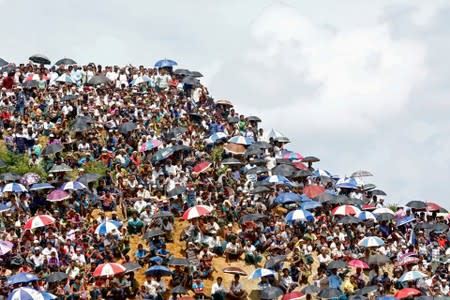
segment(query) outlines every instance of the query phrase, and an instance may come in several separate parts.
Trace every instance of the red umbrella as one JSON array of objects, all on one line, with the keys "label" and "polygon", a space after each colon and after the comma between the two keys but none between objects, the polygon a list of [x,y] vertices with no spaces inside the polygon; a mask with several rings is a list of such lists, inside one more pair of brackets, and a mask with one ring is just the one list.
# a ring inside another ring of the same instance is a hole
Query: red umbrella
[{"label": "red umbrella", "polygon": [[52,216],[48,215],[38,215],[27,220],[24,226],[25,231],[26,230],[29,230],[53,224],[55,221],[55,220]]},{"label": "red umbrella", "polygon": [[213,209],[212,207],[203,205],[197,205],[188,209],[184,212],[183,217],[184,220],[188,220],[196,218],[207,215],[209,215]]},{"label": "red umbrella", "polygon": [[243,270],[237,267],[227,267],[223,269],[223,272],[229,274],[236,274],[244,276],[247,276],[247,273]]},{"label": "red umbrella", "polygon": [[419,258],[411,256],[408,256],[395,263],[395,266],[402,266],[410,264],[415,264],[419,262],[420,260]]},{"label": "red umbrella", "polygon": [[114,263],[105,263],[97,266],[93,273],[94,278],[95,277],[106,276],[112,276],[126,271],[126,268],[121,265],[122,264]]},{"label": "red umbrella", "polygon": [[361,260],[353,259],[355,260],[350,260],[348,263],[348,265],[356,268],[367,269],[369,269],[369,265],[365,262]]},{"label": "red umbrella", "polygon": [[293,162],[292,165],[296,168],[300,170],[307,170],[308,168],[304,163],[300,162]]},{"label": "red umbrella", "polygon": [[361,210],[368,211],[372,211],[376,209],[376,206],[374,206],[369,204],[365,204],[361,206]]},{"label": "red umbrella", "polygon": [[295,291],[284,295],[282,298],[282,300],[295,300],[300,299],[305,296],[305,294],[299,291]]},{"label": "red umbrella", "polygon": [[358,215],[360,211],[357,207],[350,205],[343,205],[336,207],[332,210],[332,214],[335,215],[345,215],[343,216],[352,215]]},{"label": "red umbrella", "polygon": [[394,295],[395,297],[400,299],[409,297],[419,295],[422,293],[418,290],[413,288],[405,288],[400,290]]},{"label": "red umbrella", "polygon": [[320,195],[325,192],[325,190],[322,186],[316,185],[309,185],[303,189],[303,193],[307,196],[312,199]]},{"label": "red umbrella", "polygon": [[209,162],[201,162],[194,166],[192,170],[193,172],[198,174],[206,171],[211,165],[211,163]]},{"label": "red umbrella", "polygon": [[443,208],[441,206],[435,203],[431,202],[426,202],[426,209],[431,212],[438,211],[439,211]]}]

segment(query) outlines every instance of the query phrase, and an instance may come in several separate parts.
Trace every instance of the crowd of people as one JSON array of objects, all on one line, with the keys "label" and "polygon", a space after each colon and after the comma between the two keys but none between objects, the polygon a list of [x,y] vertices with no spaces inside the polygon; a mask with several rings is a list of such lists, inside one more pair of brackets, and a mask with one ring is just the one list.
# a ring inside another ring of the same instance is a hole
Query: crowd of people
[{"label": "crowd of people", "polygon": [[[347,177],[340,177],[317,167],[318,158],[289,150],[290,140],[277,130],[263,131],[259,117],[241,115],[235,110],[231,101],[213,99],[208,90],[200,81],[202,73],[175,68],[176,62],[167,59],[156,62],[155,67],[82,65],[65,58],[54,65],[44,56],[33,56],[30,63],[16,65],[0,61],[0,131],[3,141],[0,146],[1,190],[0,217],[0,295],[5,299],[164,299],[191,296],[197,299],[241,299],[256,297],[263,299],[400,299],[448,296],[450,291],[448,212],[437,203],[416,201],[397,207],[385,205],[386,193],[369,182],[370,172],[358,171]],[[248,290],[244,281],[257,281],[257,291]],[[223,286],[223,276],[234,276],[230,286]],[[227,267],[218,270],[214,262],[223,259]],[[183,255],[171,252],[175,244],[183,249]],[[137,278],[142,271],[145,275],[144,281]],[[135,250],[132,243],[139,240]],[[250,265],[252,272],[244,271]]]}]

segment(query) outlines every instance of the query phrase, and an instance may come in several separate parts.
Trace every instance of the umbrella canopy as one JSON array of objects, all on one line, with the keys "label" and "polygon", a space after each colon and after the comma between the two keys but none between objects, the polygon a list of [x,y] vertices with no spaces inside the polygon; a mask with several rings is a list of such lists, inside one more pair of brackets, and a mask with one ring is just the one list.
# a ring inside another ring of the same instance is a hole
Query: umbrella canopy
[{"label": "umbrella canopy", "polygon": [[283,290],[277,287],[268,287],[260,291],[260,299],[276,299],[280,296],[284,294]]},{"label": "umbrella canopy", "polygon": [[171,156],[174,152],[173,148],[172,147],[168,147],[159,150],[151,157],[152,162],[156,162],[164,160]]},{"label": "umbrella canopy", "polygon": [[417,264],[420,260],[419,258],[411,256],[407,256],[403,258],[395,263],[395,266],[402,266],[412,264]]},{"label": "umbrella canopy", "polygon": [[341,296],[342,293],[337,289],[333,288],[324,288],[318,293],[318,297],[323,298],[329,299],[333,298],[337,298]]},{"label": "umbrella canopy", "polygon": [[79,177],[78,177],[76,181],[85,185],[86,187],[89,183],[93,182],[97,182],[96,181],[101,178],[101,175],[93,173],[88,173],[83,175]]},{"label": "umbrella canopy", "polygon": [[99,264],[95,269],[93,273],[94,278],[95,277],[106,276],[113,276],[120,273],[125,272],[126,272],[126,268],[122,265],[117,263],[102,263],[104,264]]},{"label": "umbrella canopy", "polygon": [[243,145],[250,145],[254,143],[254,140],[252,138],[241,136],[233,136],[235,137],[231,137],[228,141],[228,143],[238,144]]},{"label": "umbrella canopy", "polygon": [[107,220],[109,221],[106,221],[97,226],[96,230],[95,228],[95,233],[101,235],[105,235],[109,233],[114,232],[119,233],[119,228],[121,227],[121,223],[117,221],[111,220]]},{"label": "umbrella canopy", "polygon": [[20,272],[22,273],[18,273],[7,278],[7,283],[11,285],[22,283],[26,283],[39,280],[39,277],[38,277],[34,274],[26,272]]},{"label": "umbrella canopy", "polygon": [[47,65],[45,64],[50,64],[51,62],[47,56],[40,54],[36,54],[31,56],[30,55],[29,60],[30,60],[35,63],[40,64],[42,64]]},{"label": "umbrella canopy", "polygon": [[176,186],[176,187],[170,190],[167,194],[168,197],[170,198],[177,197],[175,196],[180,195],[184,193],[185,191],[186,193],[186,188],[182,186]]},{"label": "umbrella canopy", "polygon": [[124,123],[119,126],[118,130],[123,134],[125,134],[136,129],[137,128],[137,124],[131,121]]},{"label": "umbrella canopy", "polygon": [[5,181],[15,181],[20,179],[22,177],[19,175],[14,173],[6,172],[8,173],[4,173],[0,174],[0,180]]},{"label": "umbrella canopy", "polygon": [[354,172],[351,174],[351,177],[364,177],[373,176],[373,174],[371,172],[363,170],[359,170]]},{"label": "umbrella canopy", "polygon": [[247,152],[244,146],[243,145],[228,143],[230,144],[225,144],[224,147],[225,152],[237,155],[241,155]]},{"label": "umbrella canopy", "polygon": [[377,215],[378,214],[391,214],[393,217],[395,214],[391,209],[387,208],[378,208],[373,211],[373,214]]},{"label": "umbrella canopy", "polygon": [[271,191],[271,189],[265,186],[259,186],[255,187],[252,191],[251,189],[251,194],[259,194],[266,193]]},{"label": "umbrella canopy", "polygon": [[142,268],[141,264],[135,263],[130,262],[128,263],[123,264],[123,268],[124,266],[126,270],[126,272],[133,272]]},{"label": "umbrella canopy", "polygon": [[159,236],[165,235],[166,233],[161,228],[157,227],[152,229],[151,229],[146,232],[143,237],[145,239],[150,239]]},{"label": "umbrella canopy", "polygon": [[29,230],[49,225],[54,224],[55,220],[52,216],[48,215],[37,215],[39,216],[32,217],[25,222],[24,228],[25,230]]},{"label": "umbrella canopy", "polygon": [[307,156],[303,158],[302,161],[303,162],[310,163],[319,162],[320,160],[320,159],[314,156]]},{"label": "umbrella canopy", "polygon": [[310,210],[315,209],[319,207],[322,207],[322,204],[320,202],[316,201],[306,201],[301,204],[301,208],[305,210]]},{"label": "umbrella canopy", "polygon": [[269,269],[263,268],[256,268],[248,278],[249,279],[258,279],[262,277],[271,276],[273,276],[277,273],[274,271]]},{"label": "umbrella canopy", "polygon": [[223,165],[241,165],[241,163],[238,159],[232,158],[228,158],[224,159],[221,163]]},{"label": "umbrella canopy", "polygon": [[63,190],[55,190],[50,193],[49,193],[47,197],[47,201],[54,202],[64,201],[65,200],[70,198],[71,197],[69,193]]},{"label": "umbrella canopy", "polygon": [[9,252],[13,249],[14,245],[14,244],[8,241],[0,240],[0,256],[1,256]]},{"label": "umbrella canopy", "polygon": [[374,292],[378,290],[378,286],[376,285],[372,285],[370,286],[366,286],[363,288],[360,289],[355,293],[359,295],[364,295]]},{"label": "umbrella canopy", "polygon": [[189,266],[191,264],[189,260],[184,258],[177,258],[173,257],[168,261],[168,265],[177,266]]},{"label": "umbrella canopy", "polygon": [[40,177],[38,174],[32,173],[25,173],[20,180],[20,182],[24,185],[28,186],[39,182],[41,178]]},{"label": "umbrella canopy", "polygon": [[396,226],[401,226],[412,222],[416,220],[415,219],[413,216],[405,216],[405,217],[401,219],[396,222]]},{"label": "umbrella canopy", "polygon": [[48,183],[36,183],[32,185],[29,190],[32,191],[44,190],[49,189],[54,189],[55,187]]},{"label": "umbrella canopy", "polygon": [[422,293],[418,290],[413,288],[406,288],[399,290],[395,295],[396,298],[401,299],[410,297],[419,295]]},{"label": "umbrella canopy", "polygon": [[387,256],[379,254],[377,254],[369,256],[368,263],[370,265],[382,265],[390,262],[390,260]]},{"label": "umbrella canopy", "polygon": [[61,186],[62,191],[63,190],[83,190],[88,188],[82,183],[77,181],[70,181],[65,183]]},{"label": "umbrella canopy", "polygon": [[349,216],[345,216],[338,220],[338,223],[345,224],[356,224],[361,223],[361,220],[353,216],[347,215]]},{"label": "umbrella canopy", "polygon": [[371,220],[376,222],[377,220],[374,214],[370,212],[366,211],[361,211],[357,216],[360,220],[364,221]]},{"label": "umbrella canopy", "polygon": [[446,210],[439,205],[435,203],[431,202],[426,202],[426,210],[432,212],[446,212]]},{"label": "umbrella canopy", "polygon": [[245,118],[247,119],[245,120],[250,121],[257,122],[261,122],[261,119],[259,117],[255,116],[249,116]]},{"label": "umbrella canopy", "polygon": [[208,215],[212,212],[213,208],[209,206],[203,205],[197,205],[192,207],[191,207],[186,210],[183,215],[183,219],[185,220],[189,220],[203,216]]},{"label": "umbrella canopy", "polygon": [[170,276],[172,275],[172,271],[168,268],[164,266],[160,265],[156,265],[151,267],[145,271],[145,275],[154,276],[158,277],[159,276]]},{"label": "umbrella canopy", "polygon": [[172,287],[171,294],[187,294],[187,291],[183,286],[179,285],[177,286],[173,288]]},{"label": "umbrella canopy", "polygon": [[380,238],[375,236],[368,236],[370,237],[366,237],[359,241],[358,245],[361,247],[366,247],[364,248],[373,247],[379,247],[384,245],[384,241]]},{"label": "umbrella canopy", "polygon": [[336,260],[338,261],[333,261],[328,264],[327,269],[331,270],[334,269],[340,269],[345,268],[347,267],[347,263],[345,261],[341,260]]},{"label": "umbrella canopy", "polygon": [[291,223],[295,221],[302,221],[313,222],[314,220],[314,215],[308,211],[306,211],[308,210],[299,209],[291,211],[286,215],[285,220],[287,223]]},{"label": "umbrella canopy", "polygon": [[8,300],[47,300],[42,293],[30,287],[19,287],[21,288],[14,289],[8,296]]},{"label": "umbrella canopy", "polygon": [[62,272],[56,272],[47,276],[46,279],[47,282],[59,282],[67,279],[68,277],[66,273]]},{"label": "umbrella canopy", "polygon": [[342,205],[333,209],[332,212],[333,215],[344,215],[342,216],[348,215],[352,215],[354,216],[359,214],[360,212],[360,211],[357,207],[350,205]]},{"label": "umbrella canopy", "polygon": [[358,182],[352,177],[346,177],[339,179],[336,183],[336,187],[340,188],[351,189],[358,189]]},{"label": "umbrella canopy", "polygon": [[76,83],[74,79],[69,75],[71,74],[68,74],[64,73],[55,80],[56,82],[70,84],[74,84]]},{"label": "umbrella canopy", "polygon": [[303,201],[303,199],[302,195],[296,193],[290,192],[285,192],[287,193],[282,193],[278,195],[275,199],[275,203],[283,204],[288,203],[299,202]]},{"label": "umbrella canopy", "polygon": [[242,224],[248,222],[254,222],[267,218],[267,216],[263,214],[257,213],[253,213],[255,214],[248,214],[241,217],[239,221]]},{"label": "umbrella canopy", "polygon": [[75,65],[78,63],[74,60],[69,58],[63,58],[59,60],[54,64],[58,66],[63,65]]},{"label": "umbrella canopy", "polygon": [[264,266],[267,269],[273,269],[278,265],[282,263],[286,260],[286,255],[278,255],[273,257],[272,257],[268,260],[266,262]]},{"label": "umbrella canopy", "polygon": [[0,168],[6,168],[7,166],[7,165],[4,161],[0,160]]},{"label": "umbrella canopy", "polygon": [[191,75],[191,72],[187,69],[177,69],[172,72],[177,75],[181,75],[186,76]]},{"label": "umbrella canopy", "polygon": [[386,196],[388,195],[383,191],[383,190],[375,189],[369,192],[373,195]]},{"label": "umbrella canopy", "polygon": [[155,64],[154,66],[157,68],[172,67],[178,64],[177,63],[177,62],[173,60],[164,58],[165,59],[158,60]]},{"label": "umbrella canopy", "polygon": [[295,291],[284,295],[282,298],[282,300],[298,300],[306,296],[305,295],[303,292],[297,291]]},{"label": "umbrella canopy", "polygon": [[9,183],[5,185],[2,190],[3,193],[7,192],[16,193],[22,193],[27,192],[27,190],[24,185],[17,183]]},{"label": "umbrella canopy", "polygon": [[368,269],[369,269],[369,265],[365,262],[361,260],[355,259],[348,261],[348,265],[355,268]]},{"label": "umbrella canopy", "polygon": [[410,281],[414,281],[420,279],[428,277],[429,276],[419,271],[410,271],[405,273],[399,278],[400,283],[401,282]]},{"label": "umbrella canopy", "polygon": [[303,158],[303,156],[299,153],[298,153],[291,151],[284,151],[282,154],[282,159],[287,160],[295,161],[296,160],[302,160]]},{"label": "umbrella canopy", "polygon": [[263,181],[268,183],[279,184],[290,186],[292,186],[292,182],[287,179],[286,177],[278,175],[274,175],[266,177]]},{"label": "umbrella canopy", "polygon": [[295,166],[287,164],[280,164],[271,170],[273,175],[278,175],[286,177],[293,177],[297,175],[298,170]]},{"label": "umbrella canopy", "polygon": [[228,136],[224,133],[222,132],[217,132],[208,137],[206,140],[209,143],[216,143],[216,142],[225,140]]},{"label": "umbrella canopy", "polygon": [[229,106],[233,106],[232,102],[230,100],[222,99],[221,100],[217,100],[216,103],[218,105]]},{"label": "umbrella canopy", "polygon": [[243,276],[247,276],[247,273],[243,270],[241,268],[235,267],[227,267],[223,269],[223,272],[229,274],[237,274]]},{"label": "umbrella canopy", "polygon": [[192,76],[187,76],[182,79],[182,83],[186,85],[196,86],[200,86],[200,81],[194,77]]},{"label": "umbrella canopy", "polygon": [[1,58],[0,59],[0,67],[3,67],[9,64],[8,62]]},{"label": "umbrella canopy", "polygon": [[62,144],[50,144],[44,149],[43,154],[46,155],[50,155],[59,152],[63,151],[64,148]]},{"label": "umbrella canopy", "polygon": [[199,163],[192,168],[192,172],[198,174],[206,171],[212,164],[209,162],[203,162]]},{"label": "umbrella canopy", "polygon": [[314,285],[311,285],[307,286],[301,290],[304,294],[314,294],[320,292],[321,289],[316,285],[312,284]]},{"label": "umbrella canopy", "polygon": [[406,206],[411,208],[418,209],[425,209],[427,208],[427,204],[423,201],[418,200],[414,200],[407,203]]},{"label": "umbrella canopy", "polygon": [[392,214],[384,213],[380,214],[377,214],[376,217],[378,221],[388,221],[393,219],[395,217]]},{"label": "umbrella canopy", "polygon": [[88,85],[92,85],[94,86],[98,85],[105,84],[105,85],[109,83],[110,81],[106,76],[102,75],[94,75],[87,83]]},{"label": "umbrella canopy", "polygon": [[325,192],[325,190],[322,186],[316,185],[308,185],[310,186],[306,186],[303,190],[303,193],[312,199],[320,195]]},{"label": "umbrella canopy", "polygon": [[69,167],[69,166],[64,163],[62,163],[58,165],[54,165],[49,171],[49,173],[54,173],[67,172],[71,172],[73,169]]}]

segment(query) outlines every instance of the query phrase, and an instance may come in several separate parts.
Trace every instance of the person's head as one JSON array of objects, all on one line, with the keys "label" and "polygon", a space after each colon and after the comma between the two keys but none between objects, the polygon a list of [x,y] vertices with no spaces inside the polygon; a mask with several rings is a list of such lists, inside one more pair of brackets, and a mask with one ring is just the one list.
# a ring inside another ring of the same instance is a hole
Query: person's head
[{"label": "person's head", "polygon": [[237,283],[239,281],[240,277],[240,275],[239,274],[235,274],[234,277],[234,279]]}]

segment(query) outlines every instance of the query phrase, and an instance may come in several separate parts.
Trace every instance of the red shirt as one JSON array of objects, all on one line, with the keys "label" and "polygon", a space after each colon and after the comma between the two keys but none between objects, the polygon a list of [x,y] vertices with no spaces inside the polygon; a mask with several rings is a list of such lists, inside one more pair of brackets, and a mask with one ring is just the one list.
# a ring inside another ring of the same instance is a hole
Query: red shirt
[{"label": "red shirt", "polygon": [[2,82],[2,86],[7,89],[10,90],[11,90],[14,84],[14,79],[12,77],[8,76],[4,78]]}]

